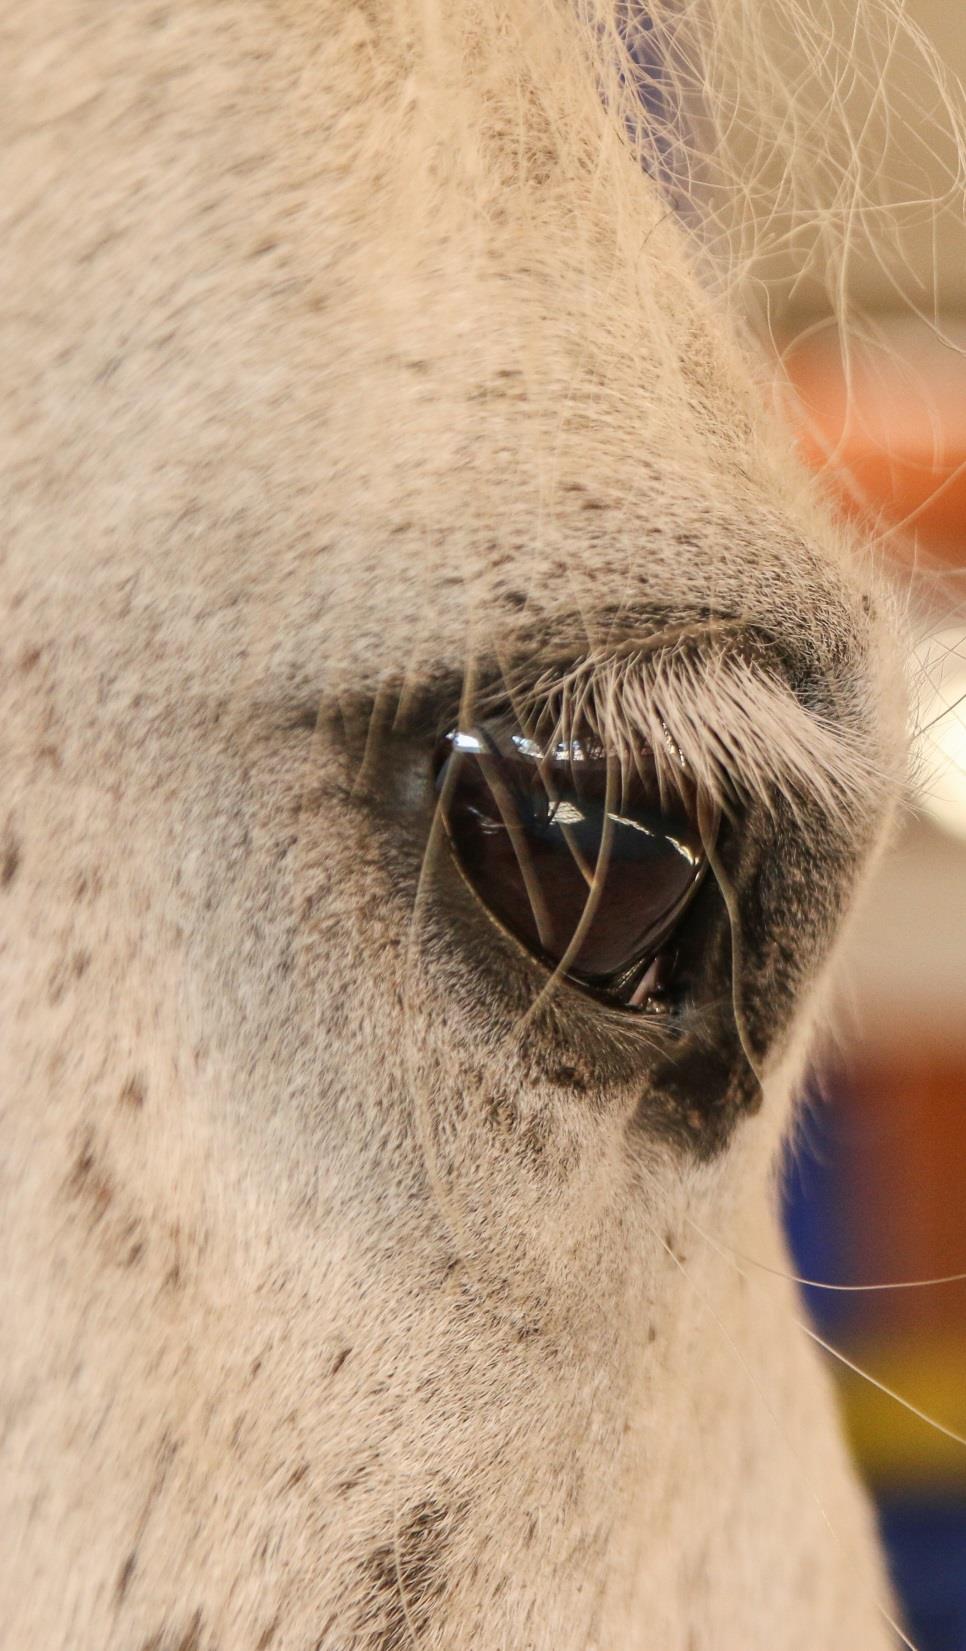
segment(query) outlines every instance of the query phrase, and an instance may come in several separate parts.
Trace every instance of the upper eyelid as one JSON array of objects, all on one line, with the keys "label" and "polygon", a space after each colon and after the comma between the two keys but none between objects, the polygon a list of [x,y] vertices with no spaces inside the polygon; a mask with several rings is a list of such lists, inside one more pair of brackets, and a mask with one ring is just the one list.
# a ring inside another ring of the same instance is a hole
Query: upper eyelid
[{"label": "upper eyelid", "polygon": [[[316,701],[306,699],[303,707],[291,717],[293,725],[307,726],[319,715],[341,715],[345,721],[370,720],[381,704],[397,730],[406,733],[442,734],[455,726],[470,704],[474,715],[521,700],[553,694],[555,683],[563,683],[575,670],[598,662],[602,667],[624,656],[644,655],[666,646],[671,636],[686,635],[695,647],[727,630],[746,643],[765,640],[761,630],[731,622],[710,626],[692,623],[636,632],[593,651],[585,645],[516,651],[502,660],[494,653],[481,653],[464,669],[441,661],[427,660],[417,672],[385,670],[371,685],[354,684],[343,692],[324,688]],[[783,651],[769,638],[764,646],[793,686]],[[473,685],[467,696],[467,677]]]},{"label": "upper eyelid", "polygon": [[[699,760],[702,746],[715,747],[713,795],[723,802],[731,745],[735,783],[747,782],[751,791],[794,794],[828,803],[864,789],[868,730],[857,725],[839,658],[831,669],[814,652],[810,638],[780,639],[765,626],[724,615],[651,613],[600,617],[606,637],[598,651],[561,644],[560,631],[577,641],[577,619],[565,615],[553,623],[557,646],[507,648],[507,658],[481,654],[462,671],[451,663],[426,661],[417,669],[385,671],[369,690],[356,684],[348,693],[328,695],[322,717],[353,747],[361,740],[368,751],[380,736],[430,744],[474,718],[509,712],[523,719],[536,707],[545,706],[579,675],[588,691],[622,671],[634,693],[613,698],[607,728],[615,747],[628,750],[638,738],[661,744],[661,725],[645,715],[649,684],[659,683],[671,706],[663,727],[676,740],[675,721],[690,721]],[[719,709],[709,688],[716,675],[729,692]],[[747,687],[747,706],[735,704],[736,679]],[[757,768],[748,769],[749,740]],[[774,749],[765,749],[769,728]]]},{"label": "upper eyelid", "polygon": [[759,660],[803,701],[810,698],[824,673],[812,649],[776,632],[768,624],[732,614],[697,609],[681,614],[656,605],[595,615],[592,636],[583,618],[574,612],[544,617],[542,641],[534,645],[532,622],[526,634],[511,638],[501,650],[484,645],[460,664],[427,655],[417,662],[382,669],[364,688],[357,677],[345,697],[373,702],[393,695],[399,701],[396,719],[401,726],[419,727],[454,719],[465,699],[467,678],[473,683],[473,704],[487,704],[530,693],[537,684],[562,681],[581,666],[683,648],[696,653],[727,648]]},{"label": "upper eyelid", "polygon": [[[475,690],[468,705],[465,673],[449,665],[428,663],[418,678],[403,672],[384,672],[381,681],[370,686],[356,684],[342,691],[324,687],[314,696],[306,692],[282,717],[284,728],[312,733],[325,726],[334,736],[370,728],[376,719],[384,724],[384,731],[406,737],[436,739],[474,718],[512,709],[514,702],[526,704],[551,698],[559,686],[581,668],[604,668],[625,655],[639,656],[655,650],[655,639],[627,641],[603,652],[596,662],[585,652],[542,652],[500,663],[491,655],[474,665]],[[796,682],[783,647],[764,644],[761,631],[746,628],[740,635],[745,644],[757,643],[755,650],[787,684],[789,692],[802,703],[812,703],[814,676]],[[696,643],[700,634],[695,626],[690,633]]]}]

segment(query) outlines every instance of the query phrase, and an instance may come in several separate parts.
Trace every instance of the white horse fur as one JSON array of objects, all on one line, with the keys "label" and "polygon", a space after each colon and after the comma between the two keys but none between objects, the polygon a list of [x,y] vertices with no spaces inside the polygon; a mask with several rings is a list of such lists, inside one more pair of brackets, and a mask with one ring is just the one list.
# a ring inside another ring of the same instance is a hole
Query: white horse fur
[{"label": "white horse fur", "polygon": [[[7,0],[0,37],[16,76],[5,96],[2,776],[3,1444],[0,1640],[13,1651],[869,1651],[899,1643],[876,1537],[793,1286],[735,1260],[785,1269],[775,1171],[828,978],[832,942],[887,829],[904,759],[894,599],[799,469],[736,316],[753,247],[811,215],[834,288],[873,182],[856,171],[830,46],[804,0],[767,8],[818,66],[814,120],[763,33],[764,0],[712,0],[639,18],[618,0]],[[623,762],[668,730],[729,821],[708,967],[720,987],[683,1033],[702,1058],[674,1067],[666,1030],[548,978],[484,913],[457,872],[435,813],[431,756],[444,713],[499,685],[531,706],[578,704]],[[900,22],[882,5],[856,17],[890,47]],[[823,197],[839,153],[837,217]],[[661,68],[641,85],[642,38]]]}]

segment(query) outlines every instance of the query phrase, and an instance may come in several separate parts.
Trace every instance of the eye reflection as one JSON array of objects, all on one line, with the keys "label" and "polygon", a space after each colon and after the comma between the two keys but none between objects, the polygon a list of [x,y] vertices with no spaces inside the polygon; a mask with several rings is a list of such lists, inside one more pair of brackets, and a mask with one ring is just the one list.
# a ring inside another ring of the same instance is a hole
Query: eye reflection
[{"label": "eye reflection", "polygon": [[437,749],[437,786],[453,851],[469,884],[496,919],[549,968],[558,968],[587,989],[629,1007],[657,1012],[668,1009],[674,930],[700,885],[708,863],[696,819],[696,796],[661,795],[653,754],[644,751],[629,774],[590,739],[542,745],[505,720],[493,719],[447,734]]}]

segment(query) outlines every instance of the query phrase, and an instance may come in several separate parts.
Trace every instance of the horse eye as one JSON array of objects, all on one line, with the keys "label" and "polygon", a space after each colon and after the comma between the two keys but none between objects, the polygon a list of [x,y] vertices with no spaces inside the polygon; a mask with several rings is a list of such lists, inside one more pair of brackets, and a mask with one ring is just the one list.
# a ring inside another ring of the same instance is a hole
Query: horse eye
[{"label": "horse eye", "polygon": [[437,787],[448,836],[467,881],[494,917],[536,957],[591,991],[628,1007],[666,1014],[672,1003],[675,929],[698,888],[708,863],[697,821],[697,800],[660,792],[653,755],[645,751],[629,775],[595,743],[575,739],[564,745],[544,746],[524,736],[516,725],[495,719],[447,734],[437,749]]}]

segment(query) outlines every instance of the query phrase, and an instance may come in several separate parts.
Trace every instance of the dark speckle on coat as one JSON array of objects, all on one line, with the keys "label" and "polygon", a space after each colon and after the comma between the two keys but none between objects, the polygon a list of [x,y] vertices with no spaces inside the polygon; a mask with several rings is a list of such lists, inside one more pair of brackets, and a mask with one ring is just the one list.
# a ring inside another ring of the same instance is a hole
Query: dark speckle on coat
[{"label": "dark speckle on coat", "polygon": [[105,1254],[114,1265],[130,1268],[142,1262],[148,1249],[145,1222],[129,1206],[103,1154],[103,1149],[91,1129],[80,1137],[64,1182],[64,1194],[83,1222],[89,1236],[105,1246]]},{"label": "dark speckle on coat", "polygon": [[93,1225],[100,1221],[113,1201],[114,1193],[111,1178],[97,1157],[92,1134],[86,1134],[82,1141],[73,1162],[67,1183],[68,1194],[85,1205]]},{"label": "dark speckle on coat", "polygon": [[141,1110],[145,1104],[147,1092],[146,1084],[142,1076],[136,1073],[128,1076],[121,1088],[119,1099],[122,1107],[126,1109]]},{"label": "dark speckle on coat", "polygon": [[9,831],[0,849],[0,887],[7,888],[12,884],[19,870],[21,861],[21,848],[19,840]]},{"label": "dark speckle on coat", "polygon": [[118,1606],[122,1603],[129,1588],[137,1563],[137,1548],[133,1548],[126,1557],[119,1571],[115,1591],[115,1599]]},{"label": "dark speckle on coat", "polygon": [[203,1633],[203,1612],[198,1608],[184,1628],[173,1629],[165,1625],[148,1637],[139,1648],[139,1651],[219,1651],[215,1643],[204,1638]]},{"label": "dark speckle on coat", "polygon": [[433,1500],[426,1500],[412,1509],[365,1560],[362,1587],[365,1603],[359,1623],[360,1641],[370,1651],[407,1651],[414,1641],[427,1632],[435,1604],[446,1591],[445,1561],[451,1526],[449,1511]]},{"label": "dark speckle on coat", "polygon": [[303,1461],[296,1466],[288,1476],[283,1487],[284,1491],[289,1491],[293,1489],[305,1479],[309,1470],[309,1465],[307,1461]]},{"label": "dark speckle on coat", "polygon": [[73,984],[85,975],[90,965],[92,955],[84,948],[77,948],[67,956],[61,959],[50,972],[48,983],[48,1000],[53,1007],[59,1004],[64,998]]}]

